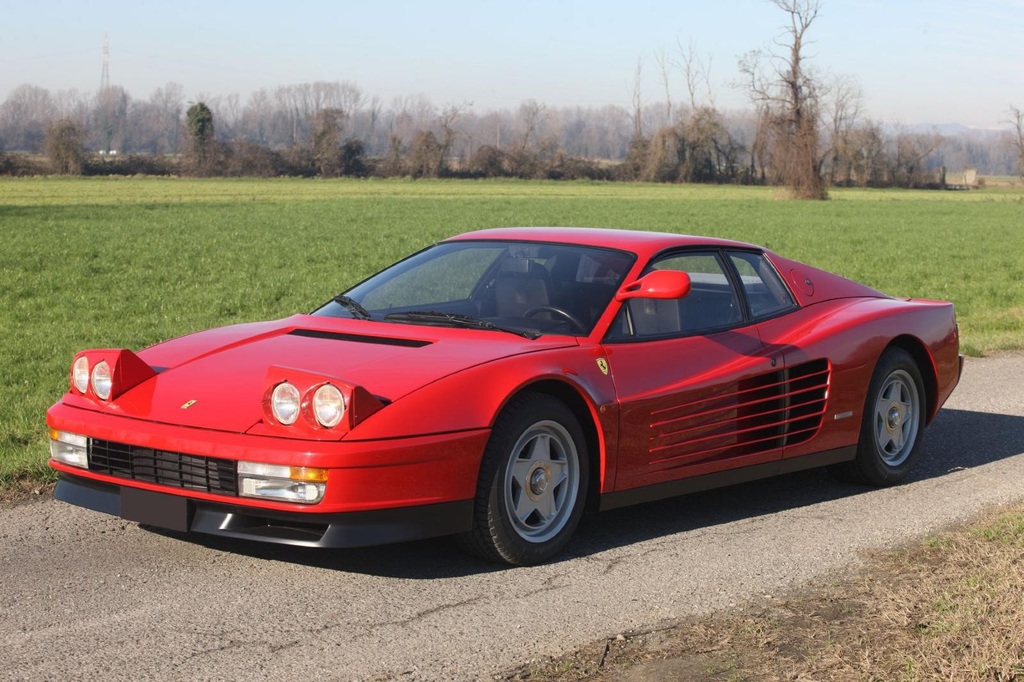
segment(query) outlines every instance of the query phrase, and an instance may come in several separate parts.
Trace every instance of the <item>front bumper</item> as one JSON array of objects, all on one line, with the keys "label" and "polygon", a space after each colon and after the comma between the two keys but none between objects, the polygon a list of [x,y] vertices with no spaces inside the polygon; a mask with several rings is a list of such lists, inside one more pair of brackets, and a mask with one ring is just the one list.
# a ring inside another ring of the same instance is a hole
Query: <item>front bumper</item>
[{"label": "front bumper", "polygon": [[323,499],[314,506],[237,496],[238,492],[202,485],[196,480],[185,481],[176,488],[162,484],[161,478],[139,477],[120,466],[120,471],[81,469],[50,459],[50,467],[79,479],[185,496],[192,500],[275,511],[325,515],[424,506],[472,499],[475,495],[480,462],[490,431],[485,429],[386,440],[342,441],[311,441],[188,428],[79,409],[58,403],[47,412],[47,424],[50,428],[129,447],[159,451],[186,460],[201,458],[230,462],[248,461],[279,465],[328,469],[328,478]]},{"label": "front bumper", "polygon": [[332,548],[372,546],[465,532],[471,529],[473,500],[467,500],[385,509],[332,513],[294,512],[205,500],[92,480],[62,472],[53,495],[56,499],[144,524],[181,532],[197,532],[211,535],[305,547]]}]

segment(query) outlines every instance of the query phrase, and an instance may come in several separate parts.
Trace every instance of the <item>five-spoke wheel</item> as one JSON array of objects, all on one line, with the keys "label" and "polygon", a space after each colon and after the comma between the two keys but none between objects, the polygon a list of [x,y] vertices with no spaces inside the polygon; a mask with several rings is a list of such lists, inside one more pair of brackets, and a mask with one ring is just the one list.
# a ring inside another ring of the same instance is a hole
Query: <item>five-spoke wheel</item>
[{"label": "five-spoke wheel", "polygon": [[840,479],[880,486],[893,485],[902,481],[908,474],[919,447],[925,419],[925,391],[919,368],[910,354],[900,348],[892,347],[884,352],[877,363],[866,398],[856,458],[852,461],[833,466],[832,470]]},{"label": "five-spoke wheel", "polygon": [[579,491],[580,464],[578,451],[572,437],[563,425],[555,421],[545,420],[532,425],[520,437],[513,448],[504,473],[502,484],[502,496],[506,512],[516,533],[524,539],[533,542],[544,542],[556,536],[570,519]]},{"label": "five-spoke wheel", "polygon": [[459,537],[461,544],[474,553],[487,559],[517,565],[529,565],[549,560],[565,546],[580,521],[588,486],[589,463],[585,437],[576,416],[565,404],[551,396],[538,393],[524,393],[514,398],[498,417],[484,454],[476,496],[473,529]]},{"label": "five-spoke wheel", "polygon": [[914,378],[905,370],[897,369],[888,375],[878,394],[872,417],[875,443],[879,457],[888,467],[897,467],[903,464],[911,454],[916,443],[921,415],[921,403],[919,390]]}]

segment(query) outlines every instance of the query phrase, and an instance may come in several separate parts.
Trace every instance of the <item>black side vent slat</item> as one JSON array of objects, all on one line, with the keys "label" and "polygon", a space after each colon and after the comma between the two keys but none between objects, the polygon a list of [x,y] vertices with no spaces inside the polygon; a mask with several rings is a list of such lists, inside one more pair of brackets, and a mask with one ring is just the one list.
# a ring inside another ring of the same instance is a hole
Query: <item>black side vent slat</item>
[{"label": "black side vent slat", "polygon": [[312,338],[382,345],[387,345],[403,347],[418,348],[431,345],[431,341],[354,334],[301,329],[296,329],[287,333],[291,335]]},{"label": "black side vent slat", "polygon": [[196,456],[94,439],[90,441],[88,457],[90,470],[111,476],[215,494],[237,495],[237,463],[232,460]]},{"label": "black side vent slat", "polygon": [[745,379],[730,392],[702,395],[689,402],[666,406],[652,414],[650,448],[654,461],[681,460],[703,461],[724,455],[735,456],[776,450],[808,441],[820,430],[826,412],[831,369],[827,360],[819,359]]}]

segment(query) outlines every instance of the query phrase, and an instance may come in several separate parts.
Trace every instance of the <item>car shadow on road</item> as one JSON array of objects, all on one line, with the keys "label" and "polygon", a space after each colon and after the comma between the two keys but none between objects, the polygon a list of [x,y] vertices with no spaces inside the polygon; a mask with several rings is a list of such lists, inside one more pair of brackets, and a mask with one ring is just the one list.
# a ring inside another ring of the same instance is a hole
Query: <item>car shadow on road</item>
[{"label": "car shadow on road", "polygon": [[[587,556],[651,539],[701,529],[831,501],[869,492],[873,488],[839,482],[821,468],[587,516],[562,558],[554,563]],[[287,562],[324,569],[399,578],[429,580],[516,569],[483,562],[463,554],[451,539],[444,538],[369,548],[334,550],[320,550],[254,543],[199,535],[178,536],[214,549],[271,561]],[[960,470],[976,467],[1024,453],[1024,417],[959,410],[943,410],[926,431],[917,463],[908,482],[938,478]]]},{"label": "car shadow on road", "polygon": [[[871,492],[874,487],[841,482],[830,475],[826,469],[819,468],[637,506],[588,518],[569,550],[576,556],[585,556],[632,543],[800,508]],[[1024,417],[959,410],[943,410],[926,430],[917,461],[906,483],[932,479],[1024,454]]]}]

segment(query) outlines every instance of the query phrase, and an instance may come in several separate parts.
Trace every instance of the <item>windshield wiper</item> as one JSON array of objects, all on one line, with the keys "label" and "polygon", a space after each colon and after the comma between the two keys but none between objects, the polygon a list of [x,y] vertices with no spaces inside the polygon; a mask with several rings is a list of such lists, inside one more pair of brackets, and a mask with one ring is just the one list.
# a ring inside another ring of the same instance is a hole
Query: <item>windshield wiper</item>
[{"label": "windshield wiper", "polygon": [[349,297],[343,294],[339,294],[332,299],[334,302],[338,303],[350,311],[355,318],[365,320],[371,319],[371,315],[369,311],[364,308],[360,303]]},{"label": "windshield wiper", "polygon": [[498,331],[514,334],[532,340],[542,336],[539,332],[496,325],[489,321],[461,314],[427,311],[411,311],[399,313],[390,313],[384,316],[385,320],[404,322],[419,322],[427,324],[438,324],[459,327]]}]

